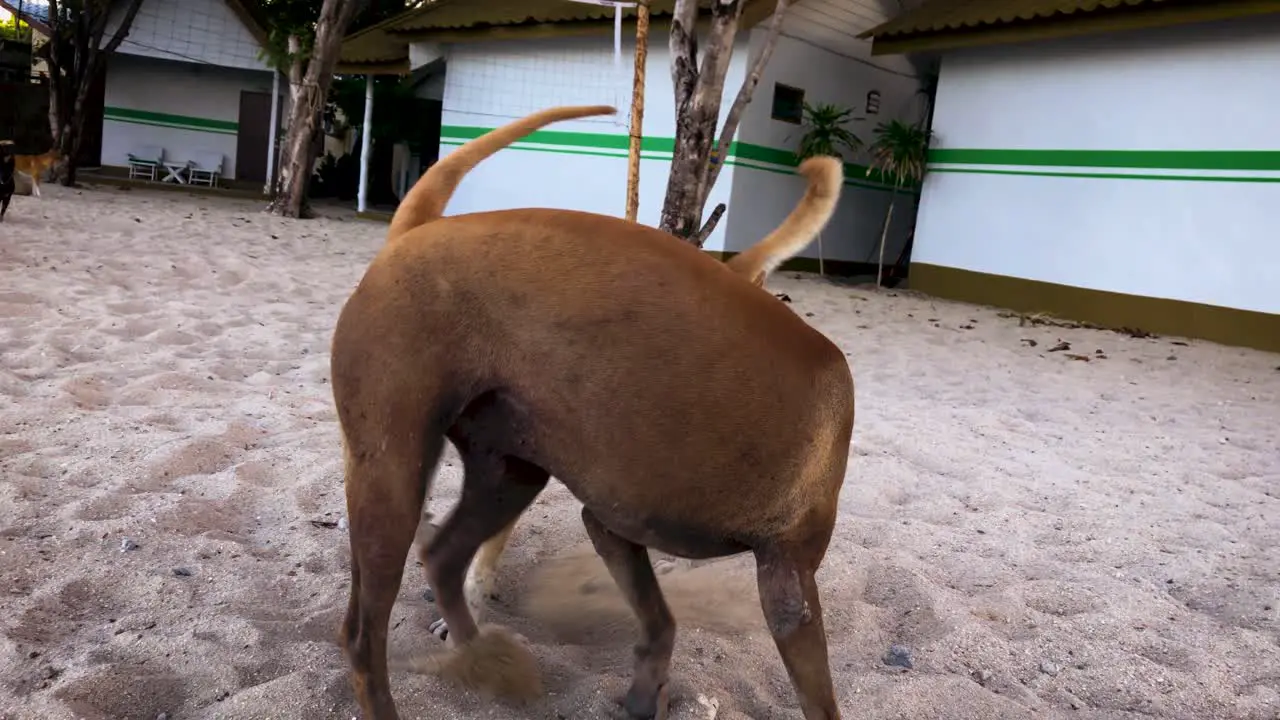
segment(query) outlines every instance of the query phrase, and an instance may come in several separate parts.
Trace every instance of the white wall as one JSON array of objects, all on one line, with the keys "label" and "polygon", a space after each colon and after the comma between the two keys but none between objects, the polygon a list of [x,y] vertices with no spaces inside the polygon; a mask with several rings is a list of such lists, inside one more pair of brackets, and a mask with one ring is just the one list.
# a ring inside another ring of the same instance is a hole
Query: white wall
[{"label": "white wall", "polygon": [[[1148,158],[1127,153],[1105,168],[1094,158],[1067,159],[1078,166],[997,164],[1002,158],[987,156],[988,164],[938,165],[925,182],[913,261],[1075,286],[1280,314],[1280,244],[1277,240],[1276,208],[1280,206],[1280,165],[1275,170],[1142,168]],[[1062,41],[957,52],[944,57],[935,113],[936,147],[947,149],[1276,151],[1280,147],[1279,98],[1272,90],[1280,73],[1280,18],[1252,19]],[[1071,177],[1064,174],[1173,175],[1191,179]],[[1213,175],[1218,181],[1194,180]]]},{"label": "white wall", "polygon": [[[845,126],[867,144],[873,141],[875,124],[895,117],[912,122],[922,118],[927,104],[917,91],[920,82],[907,72],[887,70],[862,59],[839,54],[784,35],[779,40],[740,126],[737,139],[741,143],[794,153],[805,130],[802,126],[773,119],[770,115],[775,82],[805,90],[805,102],[814,105],[829,103],[854,110],[854,121]],[[804,194],[804,181],[787,166],[774,163],[753,163],[736,165],[728,217],[728,250],[739,250],[751,246],[781,222]],[[865,152],[844,157],[857,167],[846,167],[846,182],[838,209],[822,235],[824,258],[860,262],[873,261],[891,194],[882,187],[872,188],[865,176]],[[886,250],[886,263],[892,263],[904,242],[914,212],[912,195],[899,193]],[[872,89],[880,92],[880,110],[874,115],[866,114],[866,96]],[[752,35],[753,56],[761,47],[766,31],[757,28]],[[818,258],[818,244],[815,240],[800,256]]]},{"label": "white wall", "polygon": [[[443,126],[457,126],[491,128],[546,107],[570,104],[613,104],[621,110],[617,116],[563,122],[547,127],[548,131],[613,136],[595,147],[563,143],[535,145],[521,143],[490,158],[466,176],[446,211],[450,214],[524,206],[569,208],[621,216],[625,213],[626,153],[634,45],[624,41],[621,67],[614,71],[612,36],[555,40],[494,42],[448,47],[443,108]],[[674,101],[667,44],[661,41],[650,44],[646,73],[644,132],[646,139],[674,137]],[[641,163],[639,222],[658,226],[671,159],[669,152],[646,152]],[[726,87],[736,90],[745,75],[747,39],[740,41],[726,78]],[[734,168],[724,169],[708,202],[708,209],[729,199]],[[704,246],[709,250],[723,249],[726,225],[723,221]],[[457,147],[444,140],[441,149],[442,157]],[[721,119],[728,112],[729,100],[722,106]],[[598,147],[618,143],[620,148]]]},{"label": "white wall", "polygon": [[[200,127],[200,121],[207,120],[238,124],[241,90],[271,93],[271,74],[116,54],[109,61],[105,90],[102,165],[127,166],[127,155],[145,145],[159,145],[166,150],[166,159],[186,160],[192,152],[220,152],[224,159],[224,176],[234,179],[237,141],[236,129],[223,127],[214,129]],[[138,116],[129,110],[164,114],[160,117]],[[287,118],[282,101],[280,115]]]},{"label": "white wall", "polygon": [[[266,70],[270,67],[258,57],[260,45],[225,0],[145,0],[136,15],[127,37],[118,49],[120,53],[254,70]],[[105,36],[110,38],[125,10],[121,4],[114,12]]]}]

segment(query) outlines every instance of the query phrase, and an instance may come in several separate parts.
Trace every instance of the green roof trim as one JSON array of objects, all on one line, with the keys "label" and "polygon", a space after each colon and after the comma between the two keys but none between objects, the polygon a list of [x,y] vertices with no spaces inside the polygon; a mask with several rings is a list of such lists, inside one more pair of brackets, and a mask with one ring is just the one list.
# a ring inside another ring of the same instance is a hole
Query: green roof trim
[{"label": "green roof trim", "polygon": [[1280,14],[1280,3],[1276,0],[930,0],[923,5],[862,33],[858,37],[873,40],[872,55],[918,52],[933,52],[1017,42],[1032,42],[1068,37],[1181,25],[1269,14]]}]

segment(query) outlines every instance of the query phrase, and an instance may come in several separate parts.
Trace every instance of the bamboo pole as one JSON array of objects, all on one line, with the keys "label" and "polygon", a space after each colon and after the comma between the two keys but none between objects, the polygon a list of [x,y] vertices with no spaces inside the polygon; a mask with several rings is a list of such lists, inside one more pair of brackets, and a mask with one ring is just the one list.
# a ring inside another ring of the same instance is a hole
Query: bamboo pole
[{"label": "bamboo pole", "polygon": [[633,89],[631,108],[626,207],[625,216],[628,221],[635,222],[638,214],[639,192],[639,167],[642,131],[649,22],[649,0],[638,0]]}]

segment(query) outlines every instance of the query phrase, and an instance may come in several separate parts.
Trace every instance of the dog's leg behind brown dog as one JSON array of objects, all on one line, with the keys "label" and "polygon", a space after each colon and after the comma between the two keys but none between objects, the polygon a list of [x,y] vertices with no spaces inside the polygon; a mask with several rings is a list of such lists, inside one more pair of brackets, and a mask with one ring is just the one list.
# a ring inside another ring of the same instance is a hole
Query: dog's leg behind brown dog
[{"label": "dog's leg behind brown dog", "polygon": [[657,581],[647,549],[611,532],[589,509],[583,507],[582,517],[586,531],[594,547],[624,597],[636,615],[641,625],[641,640],[636,646],[632,683],[622,703],[628,715],[634,718],[646,718],[665,715],[667,698],[666,689],[675,636],[675,622]]},{"label": "dog's leg behind brown dog", "polygon": [[492,537],[499,536],[526,510],[551,479],[547,470],[505,453],[499,443],[491,442],[490,432],[502,426],[507,409],[491,396],[483,396],[470,404],[448,433],[464,462],[464,482],[461,496],[455,508],[425,548],[420,548],[420,556],[436,596],[437,605],[449,629],[448,638],[455,651],[438,668],[445,676],[451,676],[470,687],[511,699],[532,700],[542,693],[539,671],[534,657],[501,628],[479,628],[464,590],[464,575],[478,549]]}]

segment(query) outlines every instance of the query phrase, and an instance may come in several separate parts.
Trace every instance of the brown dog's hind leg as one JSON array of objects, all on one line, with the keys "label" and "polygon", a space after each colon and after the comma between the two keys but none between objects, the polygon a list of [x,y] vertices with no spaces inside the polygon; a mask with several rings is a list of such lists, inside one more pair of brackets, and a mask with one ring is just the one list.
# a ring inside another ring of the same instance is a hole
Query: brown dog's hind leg
[{"label": "brown dog's hind leg", "polygon": [[588,535],[621,592],[636,614],[642,628],[642,640],[634,647],[635,659],[632,683],[623,701],[623,706],[629,716],[636,718],[660,718],[666,715],[666,688],[675,635],[675,622],[656,579],[650,559],[645,548],[615,534],[602,524],[597,517],[584,507],[582,517]]},{"label": "brown dog's hind leg", "polygon": [[387,639],[390,614],[400,588],[405,561],[416,533],[428,479],[421,473],[433,471],[444,442],[443,434],[429,435],[426,442],[406,435],[401,442],[391,441],[377,452],[354,453],[346,446],[346,489],[351,550],[351,584],[348,608],[340,636],[351,666],[351,682],[358,702],[367,720],[399,720],[390,690],[387,663]]},{"label": "brown dog's hind leg", "polygon": [[783,552],[756,550],[758,588],[764,616],[797,694],[806,720],[839,720],[840,716],[832,683],[822,611],[813,570],[794,561]]},{"label": "brown dog's hind leg", "polygon": [[530,700],[542,694],[542,687],[537,665],[531,654],[506,633],[496,628],[480,629],[470,612],[464,590],[465,573],[478,548],[513,523],[549,482],[549,474],[541,468],[514,457],[468,448],[466,442],[455,439],[466,466],[462,494],[457,505],[420,555],[448,631],[453,650],[450,657],[438,666],[441,673],[463,684],[483,692],[517,700]]}]

